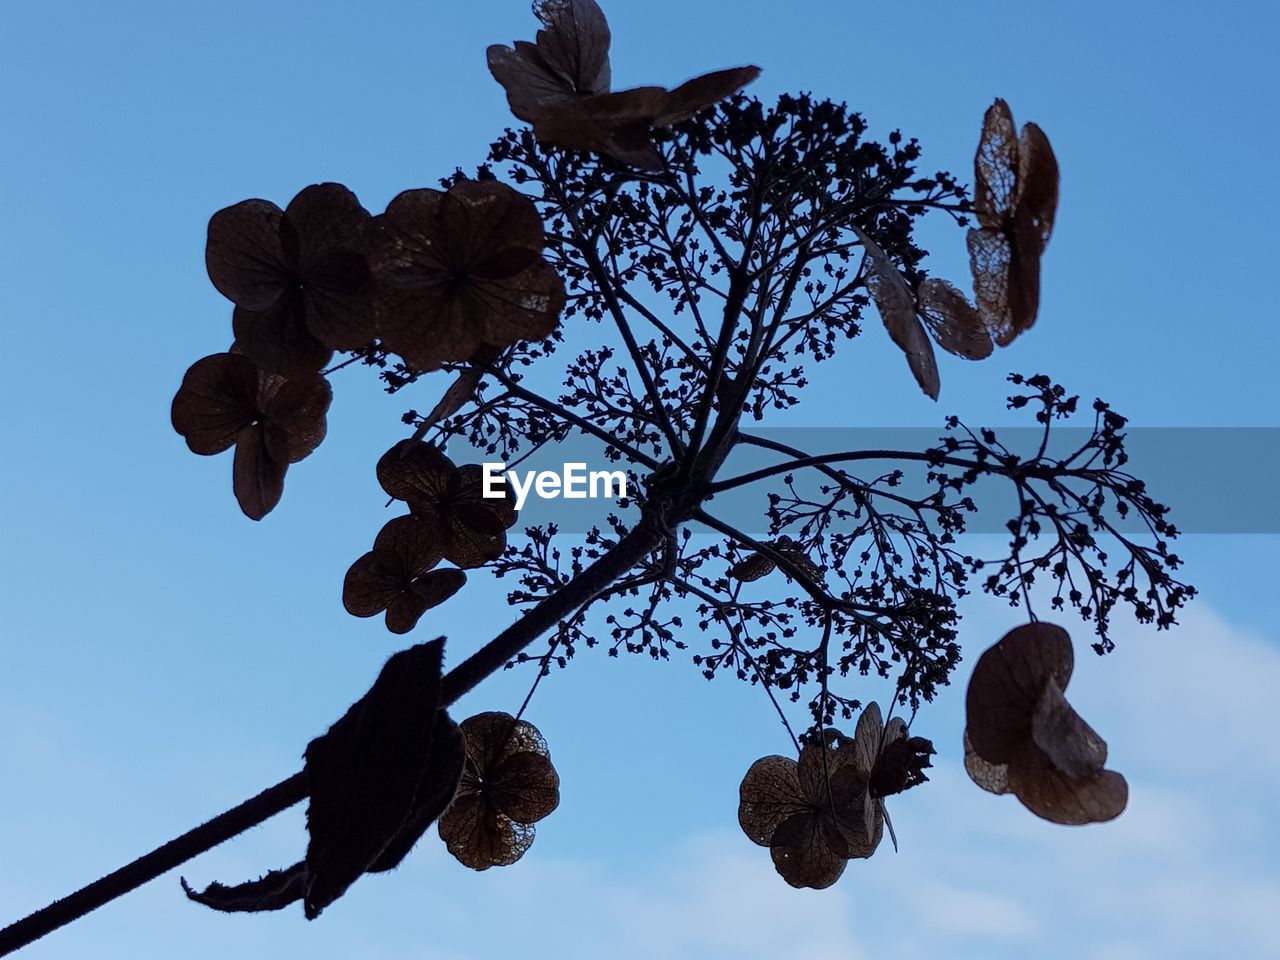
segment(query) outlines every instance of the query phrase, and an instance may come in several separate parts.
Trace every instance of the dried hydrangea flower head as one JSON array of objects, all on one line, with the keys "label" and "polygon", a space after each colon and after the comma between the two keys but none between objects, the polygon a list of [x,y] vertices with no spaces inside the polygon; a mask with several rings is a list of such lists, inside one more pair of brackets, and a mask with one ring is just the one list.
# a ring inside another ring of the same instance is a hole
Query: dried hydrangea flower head
[{"label": "dried hydrangea flower head", "polygon": [[477,567],[500,556],[506,545],[506,529],[514,524],[517,516],[513,497],[505,483],[501,484],[505,496],[498,498],[485,497],[482,470],[476,463],[457,467],[439,448],[421,441],[407,440],[397,444],[380,459],[377,466],[377,478],[389,496],[407,503],[417,523],[410,529],[425,540],[425,550],[438,550],[445,559],[464,569]]},{"label": "dried hydrangea flower head", "polygon": [[605,17],[595,0],[538,0],[534,5],[534,13],[543,24],[534,43],[516,41],[512,47],[496,44],[488,47],[487,60],[491,73],[505,88],[512,114],[531,123],[549,106],[576,98],[608,92],[611,80],[609,53],[611,34]]},{"label": "dried hydrangea flower head", "polygon": [[980,656],[969,684],[966,700],[967,723],[964,738],[966,768],[974,782],[991,793],[1012,793],[1033,813],[1052,822],[1073,825],[1107,821],[1119,816],[1127,805],[1128,787],[1123,775],[1104,768],[1108,745],[1068,704],[1063,694],[1073,671],[1074,657],[1070,636],[1059,626],[1038,622],[1015,628]]},{"label": "dried hydrangea flower head", "polygon": [[343,603],[348,612],[357,617],[371,617],[384,611],[387,628],[393,633],[404,634],[412,630],[426,611],[442,603],[459,591],[466,582],[466,574],[458,568],[434,569],[443,557],[443,550],[432,535],[422,532],[419,519],[411,515],[390,520],[376,538],[373,549],[353,563],[344,580]]},{"label": "dried hydrangea flower head", "polygon": [[1059,169],[1053,150],[1043,131],[1034,123],[1025,124],[1019,137],[1007,102],[998,98],[986,113],[975,161],[974,212],[979,224],[967,234],[978,312],[997,345],[1005,346],[1035,323],[1040,300],[1040,259],[1051,235],[1059,196]]},{"label": "dried hydrangea flower head", "polygon": [[326,379],[313,374],[293,380],[261,369],[247,357],[232,352],[207,356],[189,367],[171,406],[171,423],[193,452],[203,455],[219,454],[234,445],[233,490],[244,514],[258,521],[279,503],[288,465],[303,459],[316,449],[326,435],[326,415],[333,395]]},{"label": "dried hydrangea flower head", "polygon": [[777,872],[792,886],[821,889],[836,883],[850,859],[871,857],[881,842],[885,820],[882,798],[920,783],[933,747],[923,738],[906,738],[906,725],[897,717],[885,725],[878,705],[872,702],[861,714],[852,740],[833,730],[823,731],[821,740],[803,745],[798,761],[773,755],[754,762],[740,785],[739,824],[750,839],[761,846],[768,846]]},{"label": "dried hydrangea flower head", "polygon": [[237,351],[251,357],[259,366],[292,377],[318,372],[336,350],[362,349],[376,338],[376,313],[372,272],[365,247],[371,217],[350,190],[337,183],[325,183],[306,187],[282,212],[276,204],[260,199],[247,200],[217,212],[210,220],[205,263],[214,286],[236,305],[233,320]]},{"label": "dried hydrangea flower head", "polygon": [[421,371],[435,370],[445,363],[468,361],[485,347],[502,348],[518,341],[545,339],[555,331],[565,302],[564,282],[543,256],[544,227],[533,202],[510,187],[495,181],[462,180],[444,192],[427,188],[406,191],[394,198],[380,219],[380,270],[383,286],[379,327],[384,347],[401,356],[408,367]]},{"label": "dried hydrangea flower head", "polygon": [[534,841],[535,823],[552,813],[559,804],[559,778],[551,762],[546,742],[534,725],[501,712],[487,712],[469,718],[460,725],[466,741],[466,766],[454,801],[439,820],[439,832],[448,849],[461,863],[477,871],[511,864],[520,859]]},{"label": "dried hydrangea flower head", "polygon": [[751,65],[702,74],[673,89],[659,86],[645,86],[611,93],[608,52],[611,36],[604,14],[593,0],[543,0],[534,3],[534,11],[544,25],[533,44],[518,40],[512,48],[497,44],[488,49],[488,65],[495,79],[505,88],[513,115],[532,124],[539,141],[565,149],[598,153],[642,169],[661,169],[663,160],[652,143],[652,132],[690,118],[741,89],[759,76],[760,68]]}]

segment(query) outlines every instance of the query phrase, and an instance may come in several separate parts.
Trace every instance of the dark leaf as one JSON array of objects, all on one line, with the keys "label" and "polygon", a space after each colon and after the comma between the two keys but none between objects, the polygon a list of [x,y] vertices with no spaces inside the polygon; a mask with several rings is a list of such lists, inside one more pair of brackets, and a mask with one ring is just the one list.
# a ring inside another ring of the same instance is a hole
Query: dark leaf
[{"label": "dark leaf", "polygon": [[186,896],[193,901],[222,912],[255,912],[279,910],[302,899],[307,877],[305,862],[300,862],[289,868],[269,872],[258,880],[230,886],[215,882],[210,884],[202,891],[195,891],[184,878],[179,878]]},{"label": "dark leaf", "polygon": [[310,801],[307,813],[309,840],[306,861],[309,875],[304,900],[306,915],[313,919],[377,861],[396,840],[415,813],[418,797],[446,791],[446,785],[424,783],[429,764],[440,691],[443,638],[399,652],[388,660],[369,692],[353,705],[327,732],[310,743],[305,754]]}]

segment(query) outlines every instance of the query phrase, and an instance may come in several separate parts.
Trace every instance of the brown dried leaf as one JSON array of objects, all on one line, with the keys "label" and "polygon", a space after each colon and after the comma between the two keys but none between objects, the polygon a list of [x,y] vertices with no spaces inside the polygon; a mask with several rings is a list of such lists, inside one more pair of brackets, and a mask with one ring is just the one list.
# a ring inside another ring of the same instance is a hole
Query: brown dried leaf
[{"label": "brown dried leaf", "polygon": [[930,277],[922,282],[918,290],[918,307],[926,325],[937,344],[950,353],[971,360],[980,360],[990,356],[994,347],[991,334],[978,312],[963,293],[947,281]]},{"label": "brown dried leaf", "polygon": [[438,711],[428,760],[410,815],[402,827],[370,866],[368,872],[383,872],[396,868],[413,848],[425,832],[449,806],[455,796],[465,765],[465,741],[458,724],[443,709]]},{"label": "brown dried leaf", "polygon": [[188,899],[221,912],[258,912],[279,910],[302,899],[307,879],[306,862],[299,862],[291,867],[280,870],[271,871],[257,880],[231,886],[212,881],[203,891],[195,891],[183,877],[179,880]]},{"label": "brown dried leaf", "polygon": [[397,653],[389,659],[370,690],[325,734],[309,743],[305,755],[309,797],[307,824],[310,837],[306,860],[308,875],[304,903],[307,918],[313,919],[381,858],[419,811],[418,797],[452,792],[447,784],[426,782],[437,718],[443,651],[443,638]]}]

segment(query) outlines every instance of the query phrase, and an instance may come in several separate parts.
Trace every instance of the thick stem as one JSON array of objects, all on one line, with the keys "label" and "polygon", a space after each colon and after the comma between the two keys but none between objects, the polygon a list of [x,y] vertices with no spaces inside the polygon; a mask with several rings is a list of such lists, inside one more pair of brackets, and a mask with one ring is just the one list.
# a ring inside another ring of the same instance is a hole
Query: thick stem
[{"label": "thick stem", "polygon": [[[252,798],[81,889],[0,930],[0,956],[6,956],[152,880],[307,798],[306,775],[301,771]],[[662,543],[665,535],[661,525],[645,520],[555,594],[542,602],[443,677],[442,701],[445,706],[453,704],[561,620],[595,598]]]}]

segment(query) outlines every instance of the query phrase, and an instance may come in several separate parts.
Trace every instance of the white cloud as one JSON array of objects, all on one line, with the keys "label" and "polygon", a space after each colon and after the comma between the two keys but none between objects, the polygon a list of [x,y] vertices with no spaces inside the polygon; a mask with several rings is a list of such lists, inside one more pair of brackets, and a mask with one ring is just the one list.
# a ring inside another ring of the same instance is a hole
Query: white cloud
[{"label": "white cloud", "polygon": [[[625,873],[610,864],[608,850],[589,862],[563,862],[546,849],[511,871],[481,875],[451,891],[459,911],[478,894],[504,923],[481,931],[467,956],[479,960],[508,950],[507,922],[532,936],[521,951],[526,957],[607,955],[615,958],[822,960],[879,956],[1062,960],[1196,960],[1209,956],[1280,958],[1272,917],[1280,917],[1280,834],[1271,813],[1280,767],[1274,743],[1273,691],[1280,690],[1280,651],[1261,638],[1233,630],[1209,610],[1188,611],[1181,631],[1120,636],[1118,653],[1099,660],[1084,648],[1068,696],[1111,743],[1113,763],[1131,778],[1131,808],[1114,824],[1065,829],[1035,819],[1011,798],[995,798],[972,787],[952,755],[940,763],[932,783],[897,800],[893,810],[903,851],[895,856],[887,844],[871,862],[852,864],[836,887],[822,892],[794,891],[774,874],[767,852],[733,831],[674,842]],[[456,872],[441,851],[425,852],[414,874],[434,887]],[[939,712],[956,711],[957,689]]]}]

